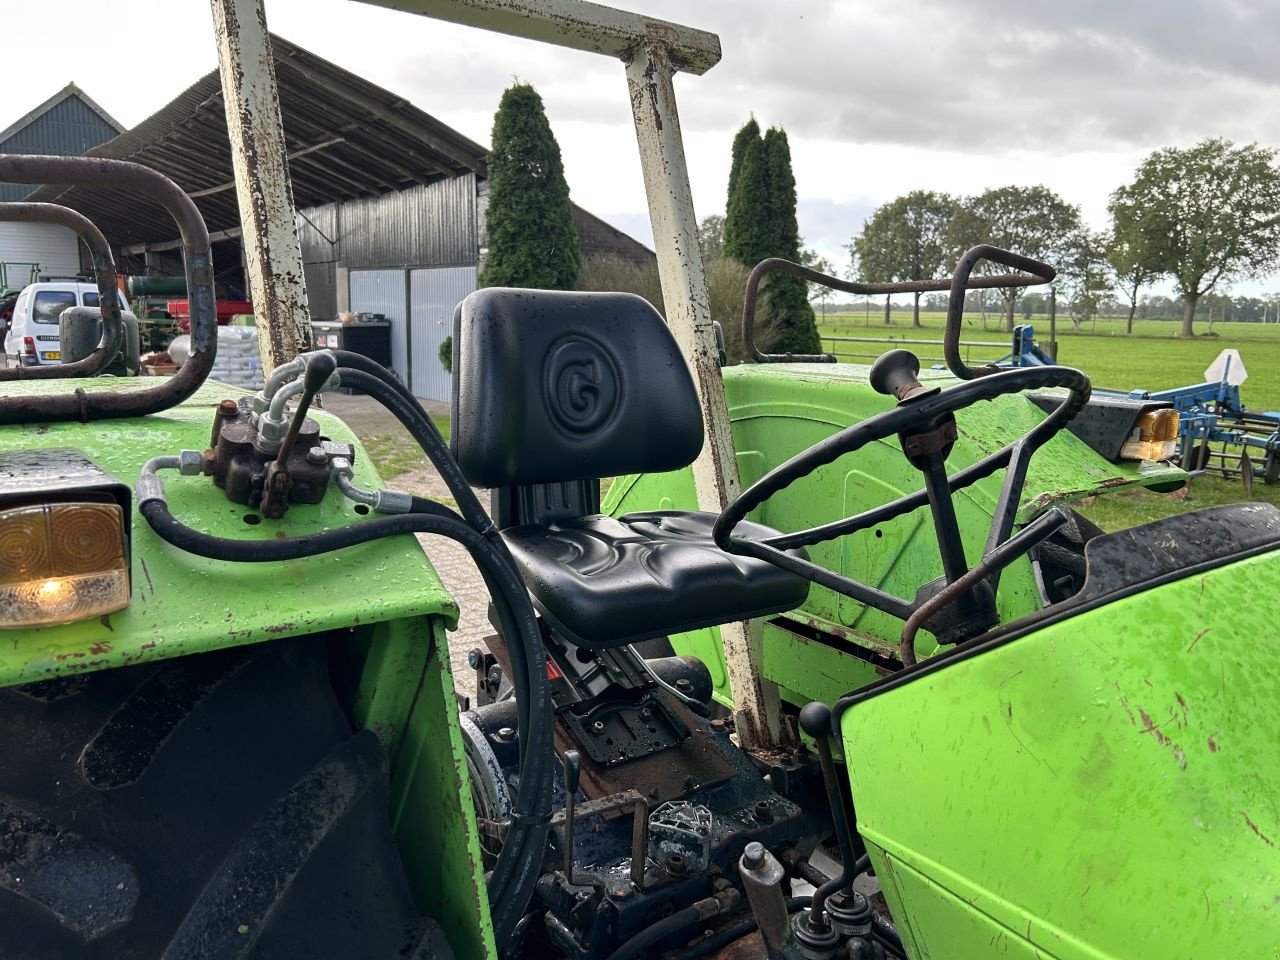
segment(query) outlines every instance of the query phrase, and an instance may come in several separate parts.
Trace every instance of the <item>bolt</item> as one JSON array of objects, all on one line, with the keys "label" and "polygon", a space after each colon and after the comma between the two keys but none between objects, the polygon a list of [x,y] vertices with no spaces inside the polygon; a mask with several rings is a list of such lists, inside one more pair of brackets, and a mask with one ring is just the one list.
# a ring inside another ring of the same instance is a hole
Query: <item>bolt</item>
[{"label": "bolt", "polygon": [[766,850],[763,844],[754,841],[746,845],[743,855],[743,865],[749,869],[756,869],[762,866],[765,858]]},{"label": "bolt", "polygon": [[692,682],[686,678],[680,678],[676,680],[675,687],[683,693],[688,693],[692,688]]},{"label": "bolt", "polygon": [[683,874],[686,868],[683,856],[677,853],[671,853],[666,859],[666,864],[668,872],[674,874]]},{"label": "bolt", "polygon": [[508,742],[514,739],[516,734],[513,728],[504,726],[498,729],[496,736],[500,741]]},{"label": "bolt", "polygon": [[727,722],[723,719],[712,719],[709,724],[712,730],[718,732],[723,732],[727,727]]},{"label": "bolt", "polygon": [[320,446],[316,446],[309,449],[306,455],[307,462],[316,465],[322,465],[326,463],[328,458],[324,450]]},{"label": "bolt", "polygon": [[640,719],[646,721],[652,718],[653,714],[652,709],[647,706],[640,708],[638,715]]},{"label": "bolt", "polygon": [[468,665],[473,669],[478,669],[481,663],[481,652],[477,649],[472,649],[468,654]]},{"label": "bolt", "polygon": [[605,732],[605,726],[603,722],[599,721],[595,721],[591,726],[592,733],[601,734]]},{"label": "bolt", "polygon": [[754,805],[753,812],[754,817],[757,821],[767,823],[773,819],[771,808],[767,800],[760,800]]},{"label": "bolt", "polygon": [[219,404],[218,409],[218,413],[224,417],[233,417],[238,416],[239,409],[237,402],[233,399],[223,399]]}]

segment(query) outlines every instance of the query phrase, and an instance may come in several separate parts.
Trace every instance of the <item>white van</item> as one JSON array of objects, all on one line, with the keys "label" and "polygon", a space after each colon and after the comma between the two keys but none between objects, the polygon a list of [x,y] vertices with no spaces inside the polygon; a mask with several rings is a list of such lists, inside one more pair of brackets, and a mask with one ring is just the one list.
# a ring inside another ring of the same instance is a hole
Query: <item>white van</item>
[{"label": "white van", "polygon": [[[29,366],[60,363],[61,359],[59,331],[59,317],[64,310],[72,306],[99,307],[99,296],[96,284],[90,282],[71,280],[33,282],[21,291],[14,306],[13,315],[4,339],[4,354],[8,364]],[[129,310],[123,294],[117,290],[121,310]]]}]

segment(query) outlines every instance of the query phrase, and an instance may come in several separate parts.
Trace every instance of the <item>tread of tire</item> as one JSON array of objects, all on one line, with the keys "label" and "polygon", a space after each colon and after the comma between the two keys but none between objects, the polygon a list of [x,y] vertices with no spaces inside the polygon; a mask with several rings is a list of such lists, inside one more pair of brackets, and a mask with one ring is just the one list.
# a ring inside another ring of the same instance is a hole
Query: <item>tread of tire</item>
[{"label": "tread of tire", "polygon": [[446,958],[450,955],[437,927],[416,912],[390,831],[385,755],[372,732],[353,734],[330,685],[324,642],[316,639],[269,643],[0,690],[0,727],[6,734],[0,757],[0,956],[9,960],[230,960]]}]

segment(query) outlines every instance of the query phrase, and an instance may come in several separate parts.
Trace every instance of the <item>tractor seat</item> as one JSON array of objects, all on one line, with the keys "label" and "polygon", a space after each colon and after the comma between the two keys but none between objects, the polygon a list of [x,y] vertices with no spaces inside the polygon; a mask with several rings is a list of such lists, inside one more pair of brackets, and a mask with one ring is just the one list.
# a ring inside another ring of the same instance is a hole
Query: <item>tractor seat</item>
[{"label": "tractor seat", "polygon": [[[579,646],[607,647],[787,610],[804,601],[808,582],[765,561],[726,553],[714,544],[711,533],[717,515],[700,512],[661,511],[626,515],[620,518],[597,515],[569,519],[547,525],[529,524],[502,531],[538,608],[552,625]],[[744,523],[745,536],[766,537],[776,533],[758,524]]]},{"label": "tractor seat", "polygon": [[[681,469],[697,458],[703,443],[702,416],[690,372],[664,320],[644,299],[630,294],[487,288],[467,296],[454,315],[452,451],[468,483],[492,490],[493,516],[518,565],[538,610],[554,628],[580,647],[599,649],[791,609],[805,600],[809,581],[764,561],[725,553],[711,539],[715,514],[674,511],[636,513],[617,518],[600,515],[599,478]],[[748,524],[748,535],[759,538],[779,535],[769,528]]]}]

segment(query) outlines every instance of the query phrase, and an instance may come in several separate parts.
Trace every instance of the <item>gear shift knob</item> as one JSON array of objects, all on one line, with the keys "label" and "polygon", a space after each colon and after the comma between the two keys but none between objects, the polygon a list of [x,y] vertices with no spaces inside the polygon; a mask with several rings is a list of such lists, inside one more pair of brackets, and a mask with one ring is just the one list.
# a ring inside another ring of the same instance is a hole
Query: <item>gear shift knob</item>
[{"label": "gear shift knob", "polygon": [[870,385],[879,393],[895,397],[900,403],[925,390],[917,379],[920,368],[920,361],[912,352],[904,349],[895,349],[880,356],[873,365],[870,374]]}]

